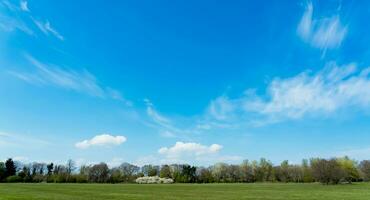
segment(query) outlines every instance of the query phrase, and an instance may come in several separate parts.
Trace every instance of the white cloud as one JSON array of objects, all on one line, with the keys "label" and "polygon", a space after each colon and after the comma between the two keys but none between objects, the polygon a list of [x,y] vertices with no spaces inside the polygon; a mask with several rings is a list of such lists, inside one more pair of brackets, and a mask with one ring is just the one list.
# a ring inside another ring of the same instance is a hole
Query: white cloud
[{"label": "white cloud", "polygon": [[30,11],[28,7],[28,2],[27,1],[21,0],[20,3],[20,8],[22,11],[29,12]]},{"label": "white cloud", "polygon": [[51,26],[50,22],[48,21],[44,22],[37,20],[33,18],[32,19],[35,24],[45,35],[49,35],[50,33],[60,40],[64,41],[64,37],[57,31],[52,27]]},{"label": "white cloud", "polygon": [[114,136],[107,134],[101,134],[103,135],[98,135],[88,140],[84,140],[75,144],[75,147],[82,149],[86,149],[93,146],[117,146],[127,141],[126,137],[122,136]]},{"label": "white cloud", "polygon": [[163,147],[158,150],[158,155],[151,155],[143,157],[138,158],[134,163],[141,166],[147,164],[156,164],[160,165],[162,164],[185,163],[195,165],[206,165],[213,164],[216,162],[225,162],[232,163],[239,162],[243,159],[239,156],[222,155],[220,152],[223,148],[223,146],[216,144],[209,145],[209,146],[198,143],[188,142],[176,142],[174,146],[168,147]]},{"label": "white cloud", "polygon": [[195,156],[197,157],[202,156],[206,156],[206,155],[218,153],[222,148],[222,146],[218,144],[213,144],[209,146],[207,146],[197,143],[192,143],[176,142],[175,146],[169,147],[163,147],[158,150],[159,153],[166,156],[168,158],[179,158],[186,155]]},{"label": "white cloud", "polygon": [[336,48],[340,46],[347,33],[347,27],[342,24],[339,15],[334,15],[334,16],[317,19],[313,19],[313,6],[311,2],[306,5],[306,9],[302,17],[297,30],[298,34],[302,39],[310,44],[315,47],[323,50]]},{"label": "white cloud", "polygon": [[97,80],[91,73],[86,70],[82,70],[81,72],[65,69],[55,65],[43,63],[30,55],[26,55],[26,59],[36,68],[36,72],[20,72],[10,71],[9,73],[15,77],[26,82],[37,85],[50,85],[58,87],[65,89],[87,94],[91,96],[102,98],[109,98],[121,101],[125,103],[126,105],[131,106],[131,102],[123,98],[119,91],[113,89],[108,87],[103,87],[99,85]]}]

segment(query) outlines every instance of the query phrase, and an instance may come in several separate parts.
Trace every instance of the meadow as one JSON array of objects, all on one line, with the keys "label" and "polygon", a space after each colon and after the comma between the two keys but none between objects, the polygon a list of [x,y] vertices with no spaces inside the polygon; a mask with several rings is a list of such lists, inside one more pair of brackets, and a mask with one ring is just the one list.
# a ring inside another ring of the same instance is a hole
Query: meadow
[{"label": "meadow", "polygon": [[35,199],[40,200],[44,199],[63,200],[94,200],[117,199],[139,200],[144,199],[213,199],[218,199],[222,200],[227,199],[280,200],[362,200],[366,200],[370,199],[370,183],[356,183],[348,185],[324,185],[316,183],[299,184],[291,183],[262,183],[240,184],[172,184],[168,185],[162,184],[145,185],[133,184],[49,184],[45,183],[33,184],[18,183],[10,184],[0,184],[0,200],[30,200]]}]

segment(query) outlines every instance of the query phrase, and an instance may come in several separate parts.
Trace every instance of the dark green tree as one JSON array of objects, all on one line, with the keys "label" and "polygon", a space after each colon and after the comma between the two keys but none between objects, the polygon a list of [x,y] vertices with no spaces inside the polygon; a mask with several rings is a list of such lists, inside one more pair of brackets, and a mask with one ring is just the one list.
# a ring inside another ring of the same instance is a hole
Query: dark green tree
[{"label": "dark green tree", "polygon": [[16,173],[16,166],[14,162],[10,157],[7,161],[6,159],[5,166],[5,178],[10,176],[14,176]]},{"label": "dark green tree", "polygon": [[5,163],[4,162],[0,162],[0,180],[1,182],[4,178],[5,179],[6,170]]},{"label": "dark green tree", "polygon": [[47,165],[47,174],[48,176],[52,175],[53,171],[54,165],[55,164],[51,163]]}]

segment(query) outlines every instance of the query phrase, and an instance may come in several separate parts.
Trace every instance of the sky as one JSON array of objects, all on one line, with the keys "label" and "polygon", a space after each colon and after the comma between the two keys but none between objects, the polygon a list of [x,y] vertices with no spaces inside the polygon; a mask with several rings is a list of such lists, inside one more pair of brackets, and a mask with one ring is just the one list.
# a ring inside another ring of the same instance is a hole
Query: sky
[{"label": "sky", "polygon": [[347,155],[357,160],[369,159],[370,151],[370,29],[367,24],[370,17],[370,2],[349,0],[309,1],[164,1],[98,1],[0,0],[0,159],[12,158],[25,163],[34,161],[63,163],[68,159],[74,159],[78,165],[96,163],[102,161],[114,166],[126,161],[141,166],[145,164],[186,163],[197,165],[210,165],[218,162],[239,163],[245,159],[253,160],[264,157],[276,164],[286,159],[298,164],[303,158],[343,156]]}]

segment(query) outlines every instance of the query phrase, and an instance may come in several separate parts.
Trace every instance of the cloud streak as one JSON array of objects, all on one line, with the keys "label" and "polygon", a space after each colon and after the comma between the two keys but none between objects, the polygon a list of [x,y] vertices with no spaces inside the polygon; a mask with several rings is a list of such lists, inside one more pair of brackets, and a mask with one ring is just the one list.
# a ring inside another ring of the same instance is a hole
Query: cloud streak
[{"label": "cloud streak", "polygon": [[43,146],[47,146],[52,144],[48,141],[36,138],[32,136],[32,137],[22,134],[11,133],[5,132],[0,131],[0,150],[1,148],[1,147],[14,146],[18,147],[23,148],[27,146],[32,144],[37,146],[38,147]]},{"label": "cloud streak", "polygon": [[36,71],[32,72],[22,72],[10,71],[9,73],[15,77],[19,79],[35,85],[49,85],[90,95],[90,96],[102,98],[109,98],[121,101],[130,107],[131,102],[124,99],[119,91],[113,89],[108,87],[103,87],[99,85],[94,75],[86,70],[82,70],[81,72],[65,69],[60,67],[56,65],[44,63],[29,55],[24,56],[30,64],[36,68]]},{"label": "cloud streak", "polygon": [[26,12],[30,12],[29,8],[28,7],[28,2],[26,1],[22,1],[24,0],[20,1],[20,8],[21,10]]},{"label": "cloud streak", "polygon": [[59,39],[59,40],[64,41],[64,37],[55,29],[53,28],[48,20],[44,22],[40,21],[41,20],[37,20],[33,18],[32,19],[35,24],[45,35],[49,35],[50,34],[54,36]]},{"label": "cloud streak", "polygon": [[18,5],[13,4],[6,0],[2,0],[4,1],[0,1],[0,5],[6,8],[9,12],[0,12],[0,29],[7,32],[11,32],[15,30],[19,30],[31,35],[35,34],[33,30],[27,23],[28,19],[32,20],[35,25],[43,34],[47,35],[52,35],[63,42],[65,39],[55,28],[51,26],[49,20],[42,21],[34,18],[30,11],[28,7],[28,2],[24,0],[21,0]]},{"label": "cloud streak", "polygon": [[[13,32],[17,30],[21,31],[29,35],[33,35],[34,33],[32,29],[18,16],[12,16],[4,12],[0,12],[0,30],[7,32]],[[10,10],[11,9],[12,11],[17,8],[11,4],[10,5],[6,7]],[[3,4],[4,5],[8,5],[8,4]],[[11,7],[9,7],[11,5],[13,6]]]},{"label": "cloud streak", "polygon": [[338,48],[341,44],[345,37],[347,33],[347,26],[343,25],[340,19],[339,14],[328,17],[317,19],[313,18],[313,6],[311,1],[306,5],[306,9],[301,19],[297,29],[298,34],[304,41],[308,43],[314,47],[319,48],[323,50]]}]

